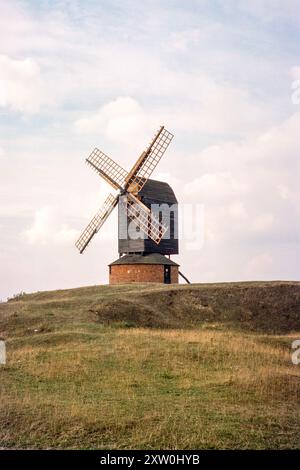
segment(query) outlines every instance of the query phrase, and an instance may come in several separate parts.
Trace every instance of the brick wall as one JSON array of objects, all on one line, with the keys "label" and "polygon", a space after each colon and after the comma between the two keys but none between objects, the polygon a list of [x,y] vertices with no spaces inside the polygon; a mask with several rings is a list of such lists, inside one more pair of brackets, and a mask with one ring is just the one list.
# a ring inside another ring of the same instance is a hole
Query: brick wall
[{"label": "brick wall", "polygon": [[[135,265],[112,265],[110,268],[110,273],[109,280],[110,284],[126,283],[137,282],[151,282],[164,283],[164,265],[149,265],[137,264]],[[178,266],[171,266],[171,283],[178,283]]]},{"label": "brick wall", "polygon": [[171,283],[178,283],[179,281],[178,267],[176,266],[171,266]]}]

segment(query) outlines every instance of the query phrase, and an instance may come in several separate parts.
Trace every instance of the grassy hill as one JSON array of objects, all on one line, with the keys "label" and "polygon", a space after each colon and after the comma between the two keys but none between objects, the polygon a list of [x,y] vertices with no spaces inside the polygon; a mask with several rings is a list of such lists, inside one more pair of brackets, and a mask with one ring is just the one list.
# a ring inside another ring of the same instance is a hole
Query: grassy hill
[{"label": "grassy hill", "polygon": [[197,284],[185,286],[139,285],[99,286],[22,295],[11,301],[0,304],[0,338],[6,339],[8,363],[0,367],[0,447],[7,448],[294,448],[300,447],[300,367],[291,363],[291,341],[300,338],[300,282],[261,282],[253,283]]}]

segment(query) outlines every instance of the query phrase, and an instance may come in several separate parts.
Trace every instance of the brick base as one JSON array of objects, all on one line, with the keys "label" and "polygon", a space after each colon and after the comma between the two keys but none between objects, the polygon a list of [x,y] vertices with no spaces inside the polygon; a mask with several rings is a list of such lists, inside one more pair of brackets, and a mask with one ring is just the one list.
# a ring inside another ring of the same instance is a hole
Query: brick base
[{"label": "brick base", "polygon": [[[141,282],[141,283],[146,282],[164,283],[164,265],[138,264],[134,264],[132,265],[114,265],[110,266],[109,281],[110,284]],[[178,283],[178,266],[171,266],[171,283]]]}]

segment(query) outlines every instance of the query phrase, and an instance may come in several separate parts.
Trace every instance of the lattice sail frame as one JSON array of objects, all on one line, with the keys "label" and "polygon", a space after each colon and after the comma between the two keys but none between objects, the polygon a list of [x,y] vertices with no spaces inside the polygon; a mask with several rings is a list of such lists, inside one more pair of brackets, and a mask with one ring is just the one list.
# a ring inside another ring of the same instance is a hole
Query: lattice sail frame
[{"label": "lattice sail frame", "polygon": [[174,136],[167,130],[162,126],[157,133],[146,151],[142,153],[142,154],[132,169],[129,173],[126,179],[126,185],[125,189],[129,192],[136,194],[141,190],[159,162],[167,149],[170,143]]},{"label": "lattice sail frame", "polygon": [[[158,245],[168,229],[155,216],[148,207],[143,204],[135,195],[139,193],[144,186],[167,149],[174,136],[162,126],[158,131],[148,147],[141,155],[129,173],[104,153],[96,147],[86,160],[88,164],[110,184],[116,189],[120,190],[120,194],[126,194],[127,198],[127,202],[124,208],[129,218],[150,238]],[[109,194],[102,207],[93,218],[87,226],[75,244],[81,254],[89,243],[94,235],[98,232],[114,208],[118,203],[120,195],[116,196]]]},{"label": "lattice sail frame", "polygon": [[95,148],[86,160],[86,162],[108,182],[116,189],[123,189],[125,184],[125,180],[128,175],[127,171],[124,169],[113,160],[100,150]]},{"label": "lattice sail frame", "polygon": [[164,226],[155,216],[148,207],[132,194],[128,193],[122,198],[122,202],[123,208],[129,217],[135,224],[138,227],[151,239],[157,244],[159,244],[162,238],[168,229],[168,227]]},{"label": "lattice sail frame", "polygon": [[99,230],[111,213],[114,208],[118,203],[119,197],[116,197],[111,194],[109,194],[102,207],[96,214],[89,223],[75,244],[78,249],[80,253],[82,253],[93,237]]}]

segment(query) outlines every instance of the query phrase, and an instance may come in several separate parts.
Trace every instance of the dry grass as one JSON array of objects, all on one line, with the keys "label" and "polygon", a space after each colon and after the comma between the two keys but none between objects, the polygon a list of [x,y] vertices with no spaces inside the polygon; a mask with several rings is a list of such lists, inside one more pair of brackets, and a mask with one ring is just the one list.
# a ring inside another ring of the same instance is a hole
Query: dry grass
[{"label": "dry grass", "polygon": [[266,344],[261,338],[233,332],[131,329],[100,328],[100,332],[86,335],[78,331],[74,341],[49,347],[49,334],[46,342],[47,347],[28,344],[14,350],[12,341],[9,364],[2,370],[1,405],[1,446],[13,447],[138,448],[248,448],[282,448],[299,446],[299,390],[300,372],[290,363],[290,351],[285,348]]},{"label": "dry grass", "polygon": [[[99,304],[98,290],[89,289],[85,297],[78,295],[78,305],[74,300],[78,293],[60,291],[56,298],[43,293],[1,306],[0,329],[7,340],[8,364],[0,368],[0,448],[169,448],[242,448],[300,448],[300,368],[291,364],[291,341],[300,336],[296,333],[274,335],[225,327],[223,322],[210,322],[185,329],[133,328],[118,323],[106,325],[97,322],[87,306],[89,297]],[[104,297],[111,295],[111,291],[107,289]],[[129,288],[121,287],[122,295]]]}]

